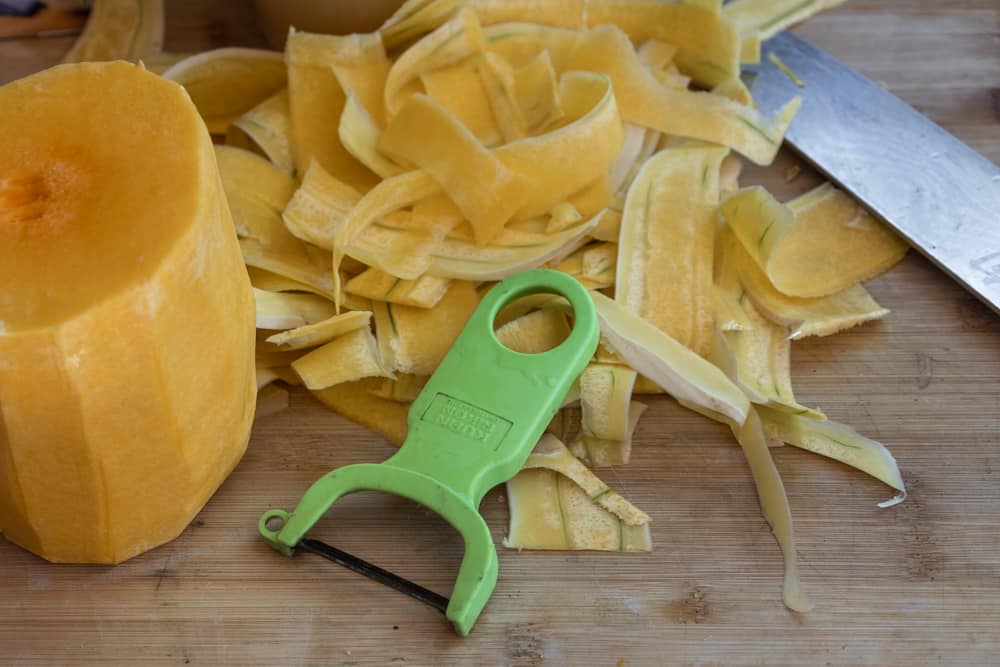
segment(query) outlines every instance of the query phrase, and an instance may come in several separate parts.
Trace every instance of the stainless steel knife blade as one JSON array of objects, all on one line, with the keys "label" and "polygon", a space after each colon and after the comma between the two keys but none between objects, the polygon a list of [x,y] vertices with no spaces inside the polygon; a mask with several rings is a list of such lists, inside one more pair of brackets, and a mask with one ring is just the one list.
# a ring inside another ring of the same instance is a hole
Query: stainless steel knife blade
[{"label": "stainless steel knife blade", "polygon": [[[803,103],[785,138],[789,144],[828,177],[862,201],[875,214],[887,222],[931,260],[1000,315],[1000,168],[883,88],[826,53],[790,33],[783,33],[764,43],[760,65],[747,69],[754,74],[750,88],[762,111],[772,114],[793,95],[802,95]],[[799,87],[769,59],[772,53],[805,83]]]}]

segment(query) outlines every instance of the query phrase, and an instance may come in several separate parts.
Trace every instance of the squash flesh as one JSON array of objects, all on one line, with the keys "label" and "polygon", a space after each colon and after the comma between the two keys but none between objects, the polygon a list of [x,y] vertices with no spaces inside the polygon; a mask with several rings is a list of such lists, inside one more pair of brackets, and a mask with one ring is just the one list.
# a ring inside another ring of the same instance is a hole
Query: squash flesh
[{"label": "squash flesh", "polygon": [[180,87],[132,65],[120,62],[61,66],[1,88],[0,179],[27,168],[47,187],[44,209],[38,217],[13,219],[7,206],[0,229],[0,273],[4,286],[0,307],[7,332],[0,339],[0,402],[4,426],[0,435],[0,527],[7,538],[52,561],[117,563],[177,536],[237,463],[247,443],[254,410],[254,302],[220,183],[211,144],[195,108]]}]

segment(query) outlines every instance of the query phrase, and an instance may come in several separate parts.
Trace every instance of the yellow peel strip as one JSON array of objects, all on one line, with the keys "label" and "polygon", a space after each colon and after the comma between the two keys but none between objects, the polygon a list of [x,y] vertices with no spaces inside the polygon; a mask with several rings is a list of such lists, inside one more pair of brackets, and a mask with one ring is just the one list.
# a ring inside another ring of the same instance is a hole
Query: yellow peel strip
[{"label": "yellow peel strip", "polygon": [[369,39],[353,36],[321,35],[293,31],[289,35],[286,44],[285,58],[288,68],[288,85],[291,120],[291,147],[298,173],[304,173],[314,158],[332,175],[360,191],[366,191],[377,182],[377,177],[353,157],[343,146],[337,133],[330,126],[340,118],[346,99],[332,66],[336,64],[349,65],[370,61],[370,51],[380,49]]},{"label": "yellow peel strip", "polygon": [[433,310],[382,302],[372,302],[379,348],[387,366],[400,372],[418,375],[431,375],[445,355],[479,302],[480,297],[473,285],[464,281],[454,283],[439,304]]},{"label": "yellow peel strip", "polygon": [[629,189],[622,220],[617,267],[616,300],[624,306],[699,354],[704,355],[711,349],[713,334],[712,267],[717,205],[719,194],[719,166],[728,151],[718,146],[666,149],[647,161]]},{"label": "yellow peel strip", "polygon": [[426,170],[453,200],[471,224],[476,243],[487,244],[498,235],[506,223],[525,201],[529,186],[527,181],[507,167],[489,151],[453,116],[442,106],[427,96],[417,94],[409,97],[380,138],[379,150],[395,158],[401,158]]},{"label": "yellow peel strip", "polygon": [[581,420],[582,434],[593,438],[612,440],[624,440],[628,433],[628,410],[633,387],[637,374],[633,369],[614,364],[590,363],[580,376]]},{"label": "yellow peel strip", "polygon": [[378,151],[378,143],[381,132],[377,124],[353,94],[348,94],[339,122],[338,133],[341,142],[345,149],[360,162],[383,179],[397,175],[407,170]]},{"label": "yellow peel strip", "polygon": [[726,199],[721,206],[723,216],[743,246],[777,289],[786,295],[800,297],[822,297],[844,290],[889,268],[905,256],[908,245],[847,195],[826,183],[787,206],[782,204],[761,187],[746,188]]},{"label": "yellow peel strip", "polygon": [[741,35],[754,31],[759,34],[761,40],[765,40],[792,25],[800,22],[820,12],[843,3],[846,0],[733,0],[724,7],[723,12],[725,17]]},{"label": "yellow peel strip", "polygon": [[390,118],[399,110],[412,86],[422,74],[457,63],[474,54],[482,52],[484,45],[482,30],[475,14],[467,9],[463,9],[458,14],[410,47],[398,58],[389,70],[384,91],[386,108]]},{"label": "yellow peel strip", "polygon": [[572,194],[591,184],[606,173],[621,147],[623,132],[610,80],[601,75],[584,72],[569,72],[560,77],[559,98],[568,123],[556,130],[507,144],[495,150],[495,155],[509,168],[526,178],[532,189],[518,214],[519,219],[542,215]]}]

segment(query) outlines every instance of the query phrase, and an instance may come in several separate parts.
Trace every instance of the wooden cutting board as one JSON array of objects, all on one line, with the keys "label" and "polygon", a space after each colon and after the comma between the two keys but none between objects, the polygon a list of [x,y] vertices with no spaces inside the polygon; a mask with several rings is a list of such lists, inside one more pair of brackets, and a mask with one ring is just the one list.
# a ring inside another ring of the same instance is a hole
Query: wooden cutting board
[{"label": "wooden cutting board", "polygon": [[[725,429],[678,407],[668,398],[653,399],[638,431],[633,463],[604,472],[605,479],[652,516],[656,551],[645,555],[500,552],[501,582],[471,637],[459,640],[435,611],[312,556],[283,559],[256,536],[256,518],[269,506],[292,507],[309,484],[335,465],[383,459],[393,450],[387,443],[323,408],[304,393],[293,393],[290,409],[259,421],[243,464],[178,540],[117,567],[50,565],[0,540],[0,662],[13,665],[99,663],[346,665],[550,664],[561,665],[786,665],[996,664],[1000,657],[1000,320],[915,253],[901,264],[869,285],[877,300],[894,311],[887,319],[831,337],[795,343],[792,368],[798,397],[890,446],[911,490],[906,503],[885,511],[875,508],[891,491],[846,467],[789,447],[774,451],[794,512],[804,583],[817,608],[808,615],[794,615],[780,604],[782,558],[761,516],[743,456]],[[890,88],[995,161],[1000,161],[1000,9],[995,0],[852,0],[848,5],[812,21],[799,32]],[[336,544],[446,594],[457,569],[462,546],[455,532],[427,512],[395,498],[366,494],[340,502],[319,532]],[[205,3],[168,1],[168,50],[187,51],[223,45],[262,43],[248,2]],[[0,81],[56,62],[71,40],[0,42]],[[502,488],[488,495],[482,507],[498,543],[505,531],[506,510]],[[785,193],[809,184],[808,172],[786,185],[781,176],[794,160],[786,155],[775,169],[758,177]]]}]

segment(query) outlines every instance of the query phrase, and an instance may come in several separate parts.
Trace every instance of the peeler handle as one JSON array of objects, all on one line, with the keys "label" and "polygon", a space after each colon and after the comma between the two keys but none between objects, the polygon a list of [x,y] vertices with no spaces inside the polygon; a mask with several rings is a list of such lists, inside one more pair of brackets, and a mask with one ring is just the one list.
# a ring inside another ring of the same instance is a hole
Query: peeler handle
[{"label": "peeler handle", "polygon": [[[409,411],[407,438],[402,448],[384,464],[416,470],[438,480],[476,507],[489,489],[516,475],[573,384],[592,357],[600,337],[593,301],[586,289],[575,279],[559,271],[540,269],[516,274],[493,287],[480,304]],[[535,354],[526,354],[509,349],[496,338],[493,324],[503,308],[520,297],[548,292],[565,298],[574,312],[574,325],[568,337],[554,349]]]}]

